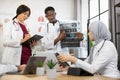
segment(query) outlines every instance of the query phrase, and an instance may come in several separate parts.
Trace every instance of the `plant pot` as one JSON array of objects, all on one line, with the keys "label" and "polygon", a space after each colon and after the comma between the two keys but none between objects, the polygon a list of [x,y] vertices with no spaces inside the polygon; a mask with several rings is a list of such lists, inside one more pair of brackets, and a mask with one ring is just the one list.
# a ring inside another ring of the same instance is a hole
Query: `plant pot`
[{"label": "plant pot", "polygon": [[46,76],[49,78],[56,78],[57,77],[57,73],[56,69],[47,69],[46,72]]},{"label": "plant pot", "polygon": [[44,67],[37,67],[36,71],[36,75],[44,75],[45,69]]}]

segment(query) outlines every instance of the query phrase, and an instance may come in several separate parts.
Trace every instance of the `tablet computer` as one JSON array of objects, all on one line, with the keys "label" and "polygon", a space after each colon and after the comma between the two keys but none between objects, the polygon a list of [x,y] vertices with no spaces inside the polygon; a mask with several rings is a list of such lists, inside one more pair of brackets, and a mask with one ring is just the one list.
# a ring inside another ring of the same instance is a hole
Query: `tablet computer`
[{"label": "tablet computer", "polygon": [[31,56],[28,61],[26,67],[24,71],[20,72],[7,72],[6,74],[20,75],[34,74],[36,74],[36,69],[38,66],[38,62],[43,62],[44,63],[46,59],[46,57],[42,56],[43,57],[39,56]]},{"label": "tablet computer", "polygon": [[31,56],[28,61],[27,65],[24,71],[23,70],[23,74],[36,74],[36,69],[38,66],[38,62],[43,62],[44,63],[46,59],[46,57],[35,56]]},{"label": "tablet computer", "polygon": [[24,42],[20,44],[25,45],[31,45],[29,44],[33,41],[39,41],[42,37],[43,39],[43,36],[35,34],[35,35],[30,38]]}]

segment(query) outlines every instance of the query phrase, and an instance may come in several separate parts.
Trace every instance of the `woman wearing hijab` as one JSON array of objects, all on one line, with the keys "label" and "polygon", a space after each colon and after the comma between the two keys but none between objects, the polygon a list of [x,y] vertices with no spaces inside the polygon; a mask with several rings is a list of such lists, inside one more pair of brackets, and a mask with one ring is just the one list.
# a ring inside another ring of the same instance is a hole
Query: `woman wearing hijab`
[{"label": "woman wearing hijab", "polygon": [[110,77],[119,78],[120,78],[120,74],[117,67],[118,59],[118,55],[116,49],[114,45],[110,40],[111,39],[111,35],[109,31],[103,22],[99,21],[96,21],[92,23],[89,26],[89,32],[88,34],[91,41],[95,41],[95,45],[91,48],[90,54],[86,60],[84,61],[81,60],[76,58],[76,57],[68,55],[62,55],[58,56],[59,61],[63,62],[70,61],[76,65],[76,66],[81,68],[93,74],[97,74]]},{"label": "woman wearing hijab", "polygon": [[28,60],[31,55],[31,49],[30,45],[22,45],[21,43],[25,42],[27,40],[31,37],[26,27],[27,27],[25,23],[23,22],[29,17],[31,13],[30,8],[25,5],[21,5],[17,8],[16,12],[16,16],[12,19],[14,20],[8,22],[5,26],[3,30],[4,34],[4,44],[5,48],[3,57],[2,62],[5,63],[17,65],[24,64],[26,64]]}]

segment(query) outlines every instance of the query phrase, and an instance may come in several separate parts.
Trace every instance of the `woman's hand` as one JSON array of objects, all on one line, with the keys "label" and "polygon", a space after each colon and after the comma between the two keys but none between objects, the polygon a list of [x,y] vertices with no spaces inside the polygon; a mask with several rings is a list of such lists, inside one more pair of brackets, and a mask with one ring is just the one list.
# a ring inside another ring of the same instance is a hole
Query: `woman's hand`
[{"label": "woman's hand", "polygon": [[63,71],[67,71],[69,67],[69,66],[64,67],[59,65],[60,70]]},{"label": "woman's hand", "polygon": [[33,40],[34,41],[30,42],[30,46],[32,47],[38,44],[36,43],[39,41]]},{"label": "woman's hand", "polygon": [[26,69],[26,64],[21,65],[17,66],[19,72],[20,71],[24,71],[25,67]]},{"label": "woman's hand", "polygon": [[73,56],[69,55],[61,54],[57,57],[60,62],[70,62],[75,63],[77,60],[77,58]]},{"label": "woman's hand", "polygon": [[25,34],[25,37],[21,40],[21,44],[22,43],[29,39],[30,37],[31,39],[31,35],[29,34]]},{"label": "woman's hand", "polygon": [[24,39],[27,40],[32,37],[31,36],[30,34],[25,34],[25,35]]}]

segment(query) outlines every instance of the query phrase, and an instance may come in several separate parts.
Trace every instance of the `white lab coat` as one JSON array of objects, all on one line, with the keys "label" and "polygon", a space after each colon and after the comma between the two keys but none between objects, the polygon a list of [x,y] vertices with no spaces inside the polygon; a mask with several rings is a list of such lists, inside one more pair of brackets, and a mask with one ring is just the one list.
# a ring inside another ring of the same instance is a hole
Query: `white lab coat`
[{"label": "white lab coat", "polygon": [[58,36],[60,33],[60,25],[59,27],[60,22],[59,21],[57,22],[53,25],[52,23],[48,23],[44,28],[42,27],[41,31],[41,35],[43,35],[44,36],[41,41],[42,41],[42,45],[44,45],[45,50],[55,50],[57,52],[62,53],[69,54],[69,52],[68,48],[61,48],[60,41],[55,45],[54,46],[54,41]]},{"label": "white lab coat", "polygon": [[8,65],[0,64],[0,75],[4,74],[8,72],[17,72],[18,70],[18,68],[14,65],[6,64]]},{"label": "white lab coat", "polygon": [[[94,49],[93,54],[89,56],[86,60],[86,62],[78,59],[76,63],[75,62],[76,66],[77,66],[91,73],[95,73],[105,76],[113,77],[118,78],[120,78],[120,74],[117,67],[118,57],[118,55],[116,49],[113,44],[114,43],[112,43],[109,41],[105,41],[104,47],[103,45],[102,49],[101,46],[102,46],[103,42],[102,40],[98,45],[96,45]],[[98,54],[97,52],[101,47],[101,50],[100,51]],[[88,61],[91,60],[90,57],[92,57],[92,61]],[[88,62],[92,62],[91,64]]]},{"label": "white lab coat", "polygon": [[[2,62],[3,63],[9,64],[20,65],[21,57],[22,46],[20,44],[22,38],[23,40],[23,32],[20,26],[19,25],[17,20],[16,19],[13,21],[11,21],[4,26],[3,31],[4,43],[3,41],[4,45],[4,51],[3,55]],[[14,21],[14,25],[13,23]]]}]

